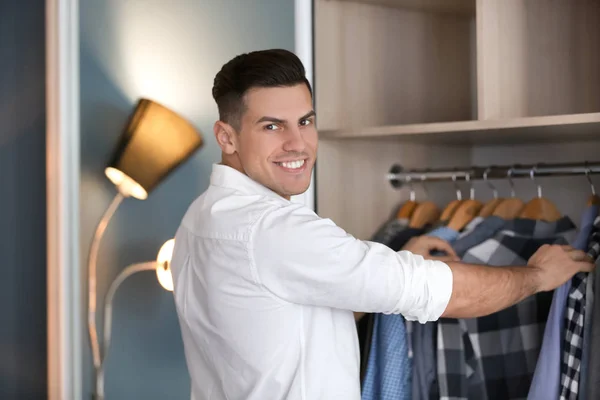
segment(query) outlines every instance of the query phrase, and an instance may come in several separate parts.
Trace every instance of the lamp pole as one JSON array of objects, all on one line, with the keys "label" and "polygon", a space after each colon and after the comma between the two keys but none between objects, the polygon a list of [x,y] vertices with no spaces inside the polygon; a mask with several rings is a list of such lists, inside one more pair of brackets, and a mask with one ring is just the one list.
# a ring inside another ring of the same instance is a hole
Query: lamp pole
[{"label": "lamp pole", "polygon": [[102,400],[104,397],[104,369],[108,352],[110,346],[112,326],[112,313],[114,298],[119,286],[130,276],[138,272],[156,270],[158,262],[154,261],[131,264],[124,269],[111,284],[106,297],[104,309],[104,328],[102,352],[103,351],[101,362],[99,367],[96,371],[96,396],[98,400]]},{"label": "lamp pole", "polygon": [[96,400],[103,400],[104,396],[103,389],[103,385],[101,381],[102,365],[102,356],[98,337],[96,321],[97,295],[97,283],[96,279],[97,273],[97,260],[101,241],[109,222],[119,206],[126,196],[120,191],[118,192],[105,212],[97,225],[90,248],[88,256],[88,329],[92,351],[93,361],[96,374],[96,387],[94,391]]}]

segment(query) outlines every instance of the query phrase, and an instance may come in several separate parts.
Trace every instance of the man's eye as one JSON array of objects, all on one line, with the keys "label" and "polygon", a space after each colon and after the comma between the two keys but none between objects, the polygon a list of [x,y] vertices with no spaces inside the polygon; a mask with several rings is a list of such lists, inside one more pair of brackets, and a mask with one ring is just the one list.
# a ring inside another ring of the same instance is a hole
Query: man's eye
[{"label": "man's eye", "polygon": [[279,127],[275,124],[270,124],[263,127],[267,130],[277,130],[278,128]]},{"label": "man's eye", "polygon": [[308,119],[304,119],[300,121],[300,125],[302,126],[306,126],[311,124],[312,122],[312,120]]}]

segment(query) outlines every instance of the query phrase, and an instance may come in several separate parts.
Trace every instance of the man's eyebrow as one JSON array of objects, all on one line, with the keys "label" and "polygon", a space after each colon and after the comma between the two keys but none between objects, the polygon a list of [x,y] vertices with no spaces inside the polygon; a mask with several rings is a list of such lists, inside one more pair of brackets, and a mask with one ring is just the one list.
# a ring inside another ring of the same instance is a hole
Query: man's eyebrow
[{"label": "man's eyebrow", "polygon": [[311,117],[316,116],[316,112],[313,110],[312,110],[303,116],[298,119],[301,120],[307,119]]},{"label": "man's eyebrow", "polygon": [[[287,121],[279,118],[267,116],[263,116],[255,123],[257,124],[265,122],[269,122],[274,123],[283,124],[287,123]],[[306,114],[298,119],[299,121],[302,120],[307,119],[316,115],[315,111],[311,110]]]},{"label": "man's eyebrow", "polygon": [[286,123],[286,121],[275,117],[263,116],[263,117],[259,119],[256,123],[257,124],[265,122],[269,122],[273,123],[284,124]]}]

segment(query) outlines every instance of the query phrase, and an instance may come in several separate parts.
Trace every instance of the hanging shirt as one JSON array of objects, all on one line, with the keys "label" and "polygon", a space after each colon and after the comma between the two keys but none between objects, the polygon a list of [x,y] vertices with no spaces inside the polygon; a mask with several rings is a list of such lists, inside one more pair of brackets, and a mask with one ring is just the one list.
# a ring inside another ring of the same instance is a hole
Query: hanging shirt
[{"label": "hanging shirt", "polygon": [[[563,347],[564,319],[567,299],[571,285],[571,279],[554,291],[553,297],[544,333],[542,346],[529,393],[528,400],[544,400],[556,398],[560,391],[561,373],[561,354]],[[598,206],[587,207],[581,218],[580,228],[572,246],[583,251],[587,250],[587,246],[593,223],[598,213]]]},{"label": "hanging shirt", "polygon": [[[409,334],[409,354],[413,360],[412,395],[412,400],[427,400],[438,397],[436,348],[437,350],[437,322],[431,322],[424,324],[417,324],[408,322],[406,326]],[[469,249],[494,236],[506,222],[502,219],[494,216],[488,217],[477,217],[468,223],[460,233],[452,229],[445,227],[435,229],[427,235],[439,237],[451,243],[456,253],[461,256]]]},{"label": "hanging shirt", "polygon": [[584,323],[584,327],[583,348],[581,366],[579,385],[580,389],[578,392],[578,400],[587,400],[588,375],[590,374],[589,367],[591,352],[591,338],[592,318],[594,310],[595,286],[595,272],[589,272],[587,280],[586,295]]},{"label": "hanging shirt", "polygon": [[[435,360],[433,344],[433,322],[425,324],[412,323],[403,319],[401,315],[374,314],[373,319],[373,328],[364,379],[362,396],[363,400],[376,400],[429,399],[429,389],[435,378]],[[459,232],[445,226],[441,226],[431,231],[428,235],[440,238],[448,242],[452,242],[459,237]],[[414,231],[406,230],[396,235],[396,239],[390,240],[391,246],[398,250],[398,245],[403,245]],[[483,218],[476,218],[467,225],[465,231],[469,232],[481,222]],[[418,357],[412,357],[412,347],[416,348]]]},{"label": "hanging shirt", "polygon": [[375,314],[371,346],[364,382],[362,388],[362,400],[410,400],[411,365],[408,354],[405,324],[402,315],[389,315]]},{"label": "hanging shirt", "polygon": [[257,400],[274,399],[333,399],[360,400],[358,339],[352,311],[397,313],[422,322],[438,319],[447,306],[452,290],[452,272],[444,262],[429,261],[405,251],[398,253],[379,243],[357,240],[328,219],[321,218],[304,205],[292,203],[232,168],[214,164],[209,187],[188,209],[176,234],[172,263],[175,302],[181,328],[188,369],[191,379],[191,399],[233,399]]},{"label": "hanging shirt", "polygon": [[[583,347],[583,337],[585,313],[585,301],[588,273],[580,272],[575,275],[572,279],[572,284],[567,301],[567,308],[565,318],[565,331],[563,343],[561,371],[560,400],[577,400],[579,391],[579,380],[580,376]],[[588,255],[595,261],[600,253],[600,232],[594,230],[589,244]]]},{"label": "hanging shirt", "polygon": [[[584,325],[583,350],[582,356],[579,387],[581,388],[578,393],[579,400],[587,400],[588,378],[591,372],[589,367],[591,352],[591,340],[593,321],[594,309],[595,287],[596,271],[588,272],[586,294]],[[600,219],[597,217],[592,228],[588,245],[588,252],[596,247],[596,243],[600,243]],[[600,207],[596,206],[600,211]],[[593,256],[593,252],[589,255]]]},{"label": "hanging shirt", "polygon": [[[540,349],[542,336],[552,297],[551,291],[534,295],[513,306],[488,316],[470,319],[441,319],[438,323],[438,381],[441,399],[463,399],[500,400],[521,399],[527,397]],[[566,217],[552,223],[539,221],[519,219],[508,221],[502,231],[468,251],[463,258],[464,262],[494,266],[511,265],[525,265],[533,253],[544,244],[566,244],[571,242],[576,226]]]},{"label": "hanging shirt", "polygon": [[[593,400],[600,398],[600,357],[597,356],[600,354],[600,306],[596,305],[592,310],[590,334],[588,355],[590,355],[589,359],[588,374],[586,378],[587,384],[581,388],[585,391],[588,399]],[[597,217],[594,224],[593,233],[590,242],[590,250],[595,249],[596,254],[600,254],[600,217]],[[597,272],[600,267],[600,257],[596,256],[596,271],[590,275],[594,277],[594,286],[596,290],[600,287],[600,273]]]},{"label": "hanging shirt", "polygon": [[378,229],[376,233],[371,237],[371,241],[389,245],[394,238],[401,232],[406,230],[408,227],[409,219],[403,218],[398,218],[394,217],[384,223],[384,225]]},{"label": "hanging shirt", "polygon": [[[394,245],[402,247],[413,237],[421,235],[424,231],[423,229],[409,228],[409,220],[405,218],[397,218],[394,212],[393,217],[389,220],[372,236],[371,240],[389,246],[394,242]],[[360,378],[361,384],[364,382],[372,343],[375,314],[369,313],[364,315],[357,323],[357,328],[361,358],[360,359]]]},{"label": "hanging shirt", "polygon": [[460,236],[460,238],[453,243],[453,248],[459,257],[461,257],[470,249],[491,238],[503,228],[506,223],[505,219],[495,216],[490,216],[485,218],[480,222]]},{"label": "hanging shirt", "polygon": [[[360,364],[365,366],[364,373],[361,373],[362,381],[362,400],[384,400],[388,399],[399,400],[407,399],[410,394],[410,375],[411,369],[408,357],[405,324],[404,318],[400,315],[391,314],[385,315],[377,313],[362,318],[369,318],[364,322],[373,328],[366,334],[367,338],[368,351],[363,351],[363,359]],[[393,237],[388,236],[386,243],[395,250],[399,250],[412,238],[422,234],[424,229],[408,227],[402,231],[397,230]]]},{"label": "hanging shirt", "polygon": [[[424,324],[414,323],[407,321],[406,325],[408,334],[409,356],[412,361],[412,392],[410,397],[414,400],[429,400],[431,387],[436,379],[436,366],[434,340],[435,322],[431,322]],[[459,232],[445,226],[434,229],[426,235],[430,236],[437,237],[451,243],[455,241],[459,236]],[[472,222],[465,228],[470,230],[481,221],[477,220]]]}]

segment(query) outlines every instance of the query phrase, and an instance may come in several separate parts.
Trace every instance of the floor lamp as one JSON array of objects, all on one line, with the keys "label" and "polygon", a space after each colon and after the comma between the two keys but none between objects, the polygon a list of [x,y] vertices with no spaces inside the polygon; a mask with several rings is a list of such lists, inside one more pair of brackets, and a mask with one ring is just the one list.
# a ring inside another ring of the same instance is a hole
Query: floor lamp
[{"label": "floor lamp", "polygon": [[143,201],[155,187],[203,145],[202,134],[187,121],[173,111],[158,103],[148,99],[140,99],[130,116],[111,159],[105,170],[106,177],[117,187],[117,193],[97,225],[88,256],[88,328],[96,377],[95,399],[102,400],[104,397],[102,378],[102,360],[103,356],[98,337],[96,322],[97,294],[96,282],[97,268],[97,259],[101,240],[108,224],[121,202],[129,196]]}]

